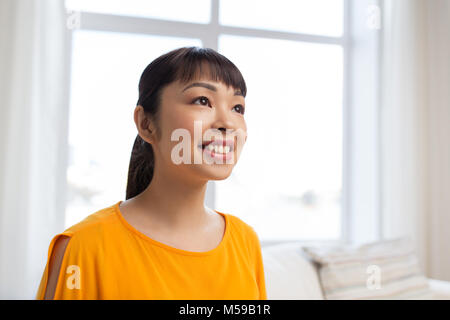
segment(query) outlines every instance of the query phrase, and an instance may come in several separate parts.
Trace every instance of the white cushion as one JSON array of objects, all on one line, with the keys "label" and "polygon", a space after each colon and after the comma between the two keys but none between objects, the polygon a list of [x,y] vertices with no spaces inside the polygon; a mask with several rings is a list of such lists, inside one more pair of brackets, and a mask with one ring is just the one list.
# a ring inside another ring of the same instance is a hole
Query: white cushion
[{"label": "white cushion", "polygon": [[277,300],[281,299],[288,300],[293,300],[297,299],[306,300],[322,300],[323,298],[317,272],[312,262],[305,256],[299,243],[294,242],[278,244],[262,247],[262,251],[266,284],[267,298],[271,300]]},{"label": "white cushion", "polygon": [[410,237],[400,238],[357,245],[342,245],[331,247],[303,247],[304,251],[319,264],[318,272],[325,299],[432,299],[433,295],[427,280],[420,270],[414,248]]}]

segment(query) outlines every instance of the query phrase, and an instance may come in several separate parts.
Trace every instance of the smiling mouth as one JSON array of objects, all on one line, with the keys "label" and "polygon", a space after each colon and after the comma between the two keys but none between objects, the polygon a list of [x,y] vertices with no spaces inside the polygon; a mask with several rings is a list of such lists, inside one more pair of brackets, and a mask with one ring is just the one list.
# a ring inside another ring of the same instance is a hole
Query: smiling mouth
[{"label": "smiling mouth", "polygon": [[209,141],[205,142],[201,145],[197,146],[200,148],[201,146],[202,150],[206,150],[205,149],[213,153],[218,154],[227,154],[234,151],[234,140],[212,140],[214,141]]}]

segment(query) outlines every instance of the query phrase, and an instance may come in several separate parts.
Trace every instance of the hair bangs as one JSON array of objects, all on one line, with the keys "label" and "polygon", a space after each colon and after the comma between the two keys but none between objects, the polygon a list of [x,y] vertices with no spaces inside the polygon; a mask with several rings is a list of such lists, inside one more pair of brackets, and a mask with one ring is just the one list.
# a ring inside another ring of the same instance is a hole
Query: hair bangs
[{"label": "hair bangs", "polygon": [[176,79],[183,83],[186,83],[203,78],[224,83],[228,87],[232,87],[237,90],[240,90],[243,96],[246,96],[247,90],[245,81],[239,69],[228,59],[224,56],[208,48],[192,47],[185,47],[185,51],[184,49],[177,58],[176,69]]}]

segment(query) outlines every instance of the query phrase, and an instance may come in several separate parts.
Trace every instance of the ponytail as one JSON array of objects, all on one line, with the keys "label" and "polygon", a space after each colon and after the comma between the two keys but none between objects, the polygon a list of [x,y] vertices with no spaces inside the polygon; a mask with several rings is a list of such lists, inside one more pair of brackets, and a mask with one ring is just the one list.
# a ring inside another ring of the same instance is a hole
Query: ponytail
[{"label": "ponytail", "polygon": [[152,147],[149,143],[145,141],[137,134],[133,147],[129,166],[126,193],[126,200],[136,196],[146,189],[150,183],[152,179],[154,170],[154,155]]}]

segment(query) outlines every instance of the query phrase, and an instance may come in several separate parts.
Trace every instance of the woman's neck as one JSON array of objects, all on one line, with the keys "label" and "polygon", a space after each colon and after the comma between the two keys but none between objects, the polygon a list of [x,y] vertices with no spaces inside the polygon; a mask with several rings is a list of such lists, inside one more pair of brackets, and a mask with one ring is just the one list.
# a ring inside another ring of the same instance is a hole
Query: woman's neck
[{"label": "woman's neck", "polygon": [[204,202],[207,184],[207,181],[200,181],[178,174],[174,174],[169,170],[155,170],[155,173],[150,184],[141,194],[136,197],[141,208],[152,215],[152,219],[158,221],[158,224],[169,227],[173,230],[179,228],[184,230],[187,228],[194,228],[203,225],[207,222],[209,212],[205,209]]}]

